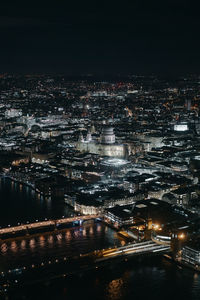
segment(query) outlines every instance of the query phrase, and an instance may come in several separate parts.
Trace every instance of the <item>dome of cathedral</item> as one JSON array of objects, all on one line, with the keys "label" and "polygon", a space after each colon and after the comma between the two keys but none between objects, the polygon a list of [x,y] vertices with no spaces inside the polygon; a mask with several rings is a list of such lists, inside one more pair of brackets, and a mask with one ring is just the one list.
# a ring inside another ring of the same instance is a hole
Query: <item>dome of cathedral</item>
[{"label": "dome of cathedral", "polygon": [[107,135],[114,134],[114,133],[113,129],[114,131],[113,127],[109,126],[105,126],[104,128],[103,126],[102,133],[102,134]]},{"label": "dome of cathedral", "polygon": [[106,127],[103,127],[100,140],[101,140],[101,143],[107,144],[111,144],[115,143],[115,136],[113,127],[109,126],[104,126]]}]

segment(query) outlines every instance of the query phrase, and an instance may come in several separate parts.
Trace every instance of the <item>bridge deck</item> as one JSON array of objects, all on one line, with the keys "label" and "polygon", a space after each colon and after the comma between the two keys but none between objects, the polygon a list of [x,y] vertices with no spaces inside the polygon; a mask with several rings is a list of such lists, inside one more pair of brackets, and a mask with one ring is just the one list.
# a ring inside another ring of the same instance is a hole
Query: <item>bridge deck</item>
[{"label": "bridge deck", "polygon": [[39,222],[30,223],[24,224],[20,224],[17,226],[10,226],[3,228],[0,229],[0,235],[17,232],[30,229],[37,228],[52,226],[52,225],[55,226],[61,224],[69,223],[79,221],[83,221],[88,220],[95,219],[99,217],[98,215],[83,215],[85,216],[80,216],[68,218],[63,218],[54,220],[50,220]]},{"label": "bridge deck", "polygon": [[137,255],[145,253],[165,252],[169,252],[170,250],[170,246],[162,245],[160,245],[152,241],[146,241],[146,242],[131,244],[127,245],[122,247],[104,250],[102,254],[102,257],[96,259],[96,262],[104,261],[110,259],[122,256],[133,255]]}]

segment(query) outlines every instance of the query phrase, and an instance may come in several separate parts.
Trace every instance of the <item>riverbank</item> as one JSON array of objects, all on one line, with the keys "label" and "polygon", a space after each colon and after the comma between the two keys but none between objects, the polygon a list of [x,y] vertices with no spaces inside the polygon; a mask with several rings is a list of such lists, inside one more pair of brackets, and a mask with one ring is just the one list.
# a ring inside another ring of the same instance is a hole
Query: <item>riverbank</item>
[{"label": "riverbank", "polygon": [[29,183],[19,180],[15,178],[10,175],[5,174],[1,174],[0,176],[1,178],[5,178],[12,181],[17,183],[20,184],[24,185],[35,191],[37,193],[41,195],[42,196],[46,196],[43,194],[44,193],[35,188],[34,184]]},{"label": "riverbank", "polygon": [[198,265],[196,266],[189,263],[183,260],[175,260],[176,263],[180,266],[188,268],[193,270],[194,271],[198,272],[199,274],[200,272],[200,266]]},{"label": "riverbank", "polygon": [[51,219],[58,219],[63,217],[70,217],[76,215],[69,207],[65,204],[64,199],[53,197],[45,197],[35,191],[34,188],[26,184],[9,177],[1,176],[0,181],[0,227],[18,226],[21,223],[25,224],[32,223],[38,221],[39,222]]},{"label": "riverbank", "polygon": [[164,254],[163,256],[168,260],[172,261],[172,262],[181,267],[185,267],[197,272],[200,273],[200,266],[196,266],[189,263],[185,261],[180,258],[173,258],[173,256],[172,255]]}]

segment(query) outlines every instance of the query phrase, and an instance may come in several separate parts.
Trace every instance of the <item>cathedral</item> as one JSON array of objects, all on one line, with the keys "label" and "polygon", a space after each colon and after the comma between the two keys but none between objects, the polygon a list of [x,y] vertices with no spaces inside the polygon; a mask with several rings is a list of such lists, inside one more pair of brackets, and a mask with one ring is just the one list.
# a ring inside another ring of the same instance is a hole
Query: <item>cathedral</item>
[{"label": "cathedral", "polygon": [[109,125],[105,125],[103,126],[101,134],[99,138],[93,139],[91,130],[89,130],[85,139],[83,137],[82,133],[80,133],[79,139],[77,143],[77,150],[81,151],[82,152],[87,152],[101,155],[102,156],[116,157],[121,158],[125,158],[127,154],[127,149],[126,145],[116,143],[115,139],[115,135],[113,127]]}]

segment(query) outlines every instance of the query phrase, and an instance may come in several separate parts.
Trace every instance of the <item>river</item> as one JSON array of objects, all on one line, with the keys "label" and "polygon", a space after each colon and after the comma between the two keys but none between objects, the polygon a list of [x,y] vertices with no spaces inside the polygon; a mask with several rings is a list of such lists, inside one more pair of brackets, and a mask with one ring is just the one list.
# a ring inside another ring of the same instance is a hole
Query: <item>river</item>
[{"label": "river", "polygon": [[71,216],[72,212],[69,207],[65,204],[63,200],[58,198],[52,199],[45,198],[36,192],[28,186],[20,184],[9,179],[4,177],[0,178],[0,226],[14,225],[18,223],[18,222],[35,221],[36,219],[43,220],[46,218],[59,218],[63,216]]},{"label": "river", "polygon": [[[136,299],[186,299],[195,300],[200,299],[200,275],[192,270],[180,267],[163,257],[151,257],[141,258],[137,257],[130,261],[118,264],[112,263],[104,269],[86,272],[70,276],[64,279],[54,280],[49,283],[48,279],[43,283],[37,285],[20,288],[20,286],[13,292],[9,294],[7,299],[64,299],[69,300],[78,299],[121,300]],[[119,238],[115,231],[101,223],[95,223],[69,229],[60,232],[50,233],[12,241],[2,242],[0,250],[1,263],[0,268],[12,268],[29,264],[35,262],[41,262],[48,259],[57,258],[64,255],[69,256],[73,254],[84,253],[93,250],[123,244],[123,240]],[[72,213],[62,200],[47,200],[39,198],[29,187],[24,187],[7,179],[1,179],[0,196],[0,222],[1,226],[29,220],[33,220],[37,218],[68,216]]]}]

